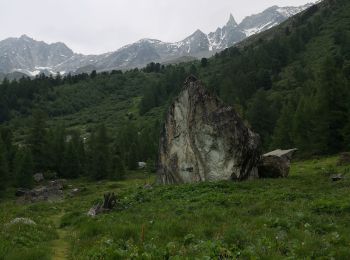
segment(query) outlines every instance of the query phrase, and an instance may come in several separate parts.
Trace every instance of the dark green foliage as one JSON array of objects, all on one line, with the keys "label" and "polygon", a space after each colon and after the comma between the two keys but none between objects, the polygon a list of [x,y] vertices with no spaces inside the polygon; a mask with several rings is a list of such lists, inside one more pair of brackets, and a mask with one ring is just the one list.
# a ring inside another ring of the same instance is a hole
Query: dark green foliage
[{"label": "dark green foliage", "polygon": [[65,150],[63,154],[63,157],[61,171],[61,176],[67,178],[76,178],[83,175],[84,173],[84,147],[80,147],[84,144],[81,143],[81,139],[79,133],[75,132],[72,133],[72,134],[67,137],[71,140],[68,140],[65,145]]},{"label": "dark green foliage", "polygon": [[1,135],[0,138],[0,192],[4,190],[6,187],[7,183],[9,179],[9,168],[8,155],[5,144],[3,141]]},{"label": "dark green foliage", "polygon": [[44,112],[36,109],[33,113],[32,123],[29,134],[27,142],[30,148],[34,163],[34,167],[35,171],[42,171],[46,169],[48,161],[47,152],[47,134],[46,123],[45,118],[46,116]]},{"label": "dark green foliage", "polygon": [[283,106],[279,119],[277,121],[275,129],[274,128],[273,139],[271,145],[273,147],[278,147],[281,149],[288,149],[293,146],[293,135],[292,130],[289,126],[293,124],[293,116],[295,112],[295,108],[292,106],[291,102],[289,102]]},{"label": "dark green foliage", "polygon": [[123,180],[125,177],[126,172],[125,169],[124,164],[122,160],[119,155],[115,155],[112,162],[113,164],[113,168],[109,177],[109,179],[114,180]]},{"label": "dark green foliage", "polygon": [[109,176],[112,169],[111,166],[111,154],[109,145],[110,143],[110,139],[107,133],[106,127],[102,123],[91,136],[89,142],[88,152],[89,170],[90,176],[96,180],[99,180],[107,178]]},{"label": "dark green foliage", "polygon": [[208,63],[208,59],[206,58],[202,58],[201,61],[201,66],[203,67],[207,67]]},{"label": "dark green foliage", "polygon": [[17,187],[26,188],[31,188],[33,184],[34,165],[32,156],[31,151],[32,150],[25,148],[23,148],[18,150],[15,158],[14,169],[15,183]]},{"label": "dark green foliage", "polygon": [[61,125],[49,130],[48,133],[48,139],[47,137],[48,143],[48,159],[49,169],[56,172],[57,173],[61,176],[63,176],[63,171],[62,166],[64,166],[64,158],[63,158],[65,151],[66,145],[65,147],[66,133],[67,135],[65,128]]},{"label": "dark green foliage", "polygon": [[253,129],[260,134],[262,140],[266,147],[270,142],[270,137],[272,132],[274,128],[274,112],[271,107],[271,102],[268,101],[266,91],[262,90],[259,90],[254,97],[251,104],[249,106],[247,112],[247,119],[251,124]]}]

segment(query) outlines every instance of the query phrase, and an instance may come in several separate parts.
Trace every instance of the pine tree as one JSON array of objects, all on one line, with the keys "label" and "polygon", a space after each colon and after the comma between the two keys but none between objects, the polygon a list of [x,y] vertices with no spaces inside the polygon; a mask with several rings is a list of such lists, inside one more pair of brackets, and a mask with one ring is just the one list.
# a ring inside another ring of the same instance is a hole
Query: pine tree
[{"label": "pine tree", "polygon": [[208,63],[208,59],[206,58],[202,58],[201,61],[201,65],[203,68],[207,67]]},{"label": "pine tree", "polygon": [[270,143],[270,139],[275,125],[273,114],[274,114],[270,106],[270,102],[268,101],[266,91],[262,90],[259,90],[254,97],[248,109],[247,113],[247,117],[253,128],[256,132],[260,134],[263,143],[265,147]]},{"label": "pine tree", "polygon": [[69,137],[70,139],[66,146],[63,157],[62,163],[62,176],[66,178],[76,178],[82,175],[84,175],[85,171],[85,167],[84,163],[85,157],[85,153],[82,141],[80,137],[79,132],[75,131],[73,131]]},{"label": "pine tree", "polygon": [[312,127],[311,117],[312,113],[312,101],[310,104],[310,100],[303,96],[299,101],[296,111],[293,116],[292,127],[292,135],[295,146],[299,149],[301,153],[310,153],[310,140],[309,138]]},{"label": "pine tree", "polygon": [[281,114],[276,124],[272,140],[271,149],[278,149],[276,148],[288,149],[294,146],[292,139],[292,128],[293,114],[295,110],[289,101],[283,108],[281,112]]},{"label": "pine tree", "polygon": [[47,169],[49,163],[48,160],[48,154],[47,135],[45,118],[45,114],[42,111],[38,110],[33,112],[33,118],[29,136],[28,139],[28,143],[30,147],[34,163],[34,167],[35,171],[42,171]]},{"label": "pine tree", "polygon": [[49,157],[50,170],[57,172],[59,176],[63,176],[63,171],[62,166],[63,158],[65,151],[65,144],[66,132],[65,128],[61,125],[55,128],[50,130],[48,134],[47,142],[49,145],[48,157]]},{"label": "pine tree", "polygon": [[16,154],[15,161],[15,172],[14,172],[16,180],[16,185],[17,187],[26,188],[31,188],[33,184],[33,176],[34,170],[33,172],[34,166],[33,159],[31,154],[31,150],[25,148],[23,149],[19,149]]},{"label": "pine tree", "polygon": [[86,158],[85,147],[83,139],[79,131],[74,131],[72,134],[72,143],[75,149],[75,152],[78,159],[79,168],[78,171],[79,175],[85,175],[86,167]]},{"label": "pine tree", "polygon": [[1,135],[0,137],[0,191],[4,190],[5,189],[8,182],[9,176],[9,170],[8,155],[6,149],[5,143],[3,141]]},{"label": "pine tree", "polygon": [[345,80],[342,76],[336,69],[334,58],[327,58],[321,67],[321,70],[315,85],[316,89],[316,93],[313,99],[315,103],[314,110],[312,135],[310,136],[312,142],[313,152],[319,154],[334,153],[344,148],[344,142],[341,130],[345,127],[347,120],[347,114],[348,110],[346,101],[349,95],[349,91],[346,85]]},{"label": "pine tree", "polygon": [[102,124],[97,128],[96,132],[92,134],[90,139],[89,146],[89,154],[90,164],[89,168],[90,172],[92,178],[99,180],[107,178],[110,174],[111,168],[111,164],[109,144],[110,141],[108,136],[106,127]]},{"label": "pine tree", "polygon": [[125,168],[123,162],[120,157],[119,155],[115,155],[113,159],[113,171],[111,171],[111,175],[109,178],[112,180],[123,180],[125,177]]},{"label": "pine tree", "polygon": [[128,153],[127,164],[128,162],[128,169],[131,170],[136,170],[138,167],[138,158],[137,147],[135,143],[131,143],[133,144],[131,145]]},{"label": "pine tree", "polygon": [[62,176],[66,178],[76,178],[79,176],[81,168],[80,165],[78,154],[74,145],[72,141],[70,141],[67,145],[64,154],[62,164]]}]

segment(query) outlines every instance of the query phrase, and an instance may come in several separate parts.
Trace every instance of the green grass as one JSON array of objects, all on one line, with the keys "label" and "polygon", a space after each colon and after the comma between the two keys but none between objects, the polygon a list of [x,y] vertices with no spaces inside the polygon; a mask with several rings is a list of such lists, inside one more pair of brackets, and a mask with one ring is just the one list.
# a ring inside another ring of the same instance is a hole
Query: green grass
[{"label": "green grass", "polygon": [[[145,173],[132,173],[127,180],[120,182],[104,182],[92,183],[85,180],[76,180],[69,182],[75,187],[83,187],[87,190],[73,198],[67,197],[64,202],[47,204],[43,203],[24,206],[13,203],[12,199],[7,199],[0,204],[0,220],[2,231],[0,237],[0,259],[58,259],[54,252],[63,247],[60,254],[67,254],[70,259],[195,259],[239,258],[244,259],[331,259],[348,259],[350,255],[350,199],[349,195],[350,179],[349,168],[336,166],[337,157],[293,163],[289,179],[256,180],[238,183],[230,182],[206,183],[176,186],[156,186],[150,190],[142,188],[144,184],[155,180]],[[105,191],[113,191],[118,194],[119,204],[116,210],[110,213],[91,218],[86,215],[89,208],[101,198]],[[9,231],[4,225],[17,216],[29,217],[39,224],[32,227],[12,227]],[[330,172],[345,173],[345,178],[338,182],[332,182],[328,176]],[[68,243],[62,244],[64,238]]]}]

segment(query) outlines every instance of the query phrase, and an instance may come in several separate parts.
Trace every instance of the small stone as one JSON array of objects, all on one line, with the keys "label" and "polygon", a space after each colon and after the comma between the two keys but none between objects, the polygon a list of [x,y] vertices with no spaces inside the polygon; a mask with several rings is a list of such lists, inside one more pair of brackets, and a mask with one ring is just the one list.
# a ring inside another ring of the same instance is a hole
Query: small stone
[{"label": "small stone", "polygon": [[139,169],[143,169],[147,167],[147,163],[145,162],[138,162],[138,167]]},{"label": "small stone", "polygon": [[335,181],[339,181],[343,179],[343,176],[340,174],[336,174],[331,176],[332,181],[337,182]]},{"label": "small stone", "polygon": [[20,197],[25,195],[30,191],[27,189],[20,188],[16,190],[15,195],[16,197]]},{"label": "small stone", "polygon": [[143,189],[149,190],[153,189],[153,186],[150,184],[145,184],[143,187]]},{"label": "small stone", "polygon": [[17,218],[13,219],[10,223],[11,225],[16,224],[34,225],[36,225],[36,223],[32,220],[28,218]]},{"label": "small stone", "polygon": [[34,177],[33,175],[35,182],[37,182],[38,183],[44,181],[44,175],[41,173],[36,173],[35,175],[34,173]]}]

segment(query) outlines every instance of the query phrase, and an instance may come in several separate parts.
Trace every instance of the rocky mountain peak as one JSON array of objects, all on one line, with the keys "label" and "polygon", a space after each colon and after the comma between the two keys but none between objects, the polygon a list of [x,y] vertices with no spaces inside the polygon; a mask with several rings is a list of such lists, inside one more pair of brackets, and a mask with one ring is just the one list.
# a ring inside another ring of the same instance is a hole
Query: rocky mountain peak
[{"label": "rocky mountain peak", "polygon": [[195,37],[199,37],[207,34],[205,34],[205,33],[198,29],[190,36]]},{"label": "rocky mountain peak", "polygon": [[32,76],[42,72],[54,73],[58,71],[62,73],[75,72],[79,72],[81,68],[94,68],[94,70],[102,71],[116,69],[128,69],[145,66],[151,62],[167,63],[178,60],[184,57],[200,58],[213,56],[212,55],[234,45],[249,36],[261,32],[279,24],[284,21],[289,17],[309,7],[310,5],[295,7],[282,7],[274,6],[261,13],[247,17],[238,25],[231,13],[228,21],[224,26],[220,27],[214,32],[207,34],[199,30],[195,31],[192,35],[178,42],[168,43],[153,39],[143,39],[139,41],[125,46],[115,51],[99,55],[85,55],[73,53],[65,44],[59,42],[50,44],[41,41],[37,41],[27,35],[23,35],[18,38],[10,38],[0,41],[0,73],[10,73],[16,71]]},{"label": "rocky mountain peak", "polygon": [[27,41],[33,41],[33,38],[30,37],[25,34],[21,35],[19,39]]},{"label": "rocky mountain peak", "polygon": [[238,25],[235,19],[231,13],[228,21],[226,25],[226,26],[231,27],[237,27]]}]

